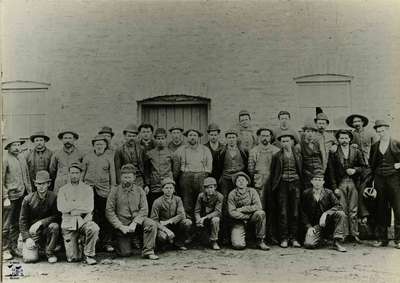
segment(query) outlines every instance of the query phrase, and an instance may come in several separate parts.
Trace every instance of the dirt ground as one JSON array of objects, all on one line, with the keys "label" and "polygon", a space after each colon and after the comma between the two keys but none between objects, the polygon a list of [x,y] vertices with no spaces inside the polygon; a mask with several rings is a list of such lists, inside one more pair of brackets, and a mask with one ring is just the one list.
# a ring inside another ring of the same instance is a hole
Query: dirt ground
[{"label": "dirt ground", "polygon": [[[99,254],[99,264],[92,266],[88,266],[81,263],[68,263],[63,260],[53,265],[43,262],[32,264],[22,264],[25,275],[18,282],[62,283],[67,282],[297,282],[366,282],[375,283],[400,282],[400,250],[394,249],[392,245],[384,248],[373,248],[367,243],[361,245],[346,244],[348,253],[340,253],[327,247],[322,249],[315,250],[295,249],[291,248],[285,249],[273,246],[270,251],[262,251],[254,249],[247,249],[243,251],[237,251],[227,248],[217,251],[201,248],[191,249],[187,251],[168,251],[161,253],[158,261],[144,260],[138,254],[128,258],[114,258],[106,254]],[[3,275],[8,274],[8,267],[3,265]],[[4,281],[11,281],[10,277],[4,277]]]}]

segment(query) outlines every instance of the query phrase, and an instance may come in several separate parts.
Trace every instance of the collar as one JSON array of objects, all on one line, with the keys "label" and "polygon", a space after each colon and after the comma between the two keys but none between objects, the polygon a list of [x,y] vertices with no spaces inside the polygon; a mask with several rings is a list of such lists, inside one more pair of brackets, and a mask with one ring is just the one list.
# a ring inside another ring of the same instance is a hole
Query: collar
[{"label": "collar", "polygon": [[75,146],[74,145],[69,149],[67,149],[64,145],[63,150],[65,153],[70,154],[75,150]]}]

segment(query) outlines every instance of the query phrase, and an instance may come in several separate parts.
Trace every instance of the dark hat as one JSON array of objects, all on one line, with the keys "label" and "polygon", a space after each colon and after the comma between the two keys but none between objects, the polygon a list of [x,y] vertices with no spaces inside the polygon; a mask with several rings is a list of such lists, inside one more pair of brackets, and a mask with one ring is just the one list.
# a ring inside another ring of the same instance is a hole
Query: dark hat
[{"label": "dark hat", "polygon": [[261,132],[266,130],[269,131],[272,137],[274,136],[274,133],[272,129],[264,127],[259,128],[256,132],[257,137],[258,136],[262,133]]},{"label": "dark hat", "polygon": [[302,127],[303,131],[308,130],[318,131],[318,130],[315,125],[314,123],[304,123],[306,124]]},{"label": "dark hat", "polygon": [[321,169],[315,169],[313,173],[313,178],[324,178],[324,171]]},{"label": "dark hat", "polygon": [[215,123],[211,123],[208,125],[207,132],[208,133],[210,133],[212,131],[217,131],[219,133],[221,132],[220,127]]},{"label": "dark hat", "polygon": [[239,134],[238,131],[236,129],[232,128],[228,129],[225,133],[225,137],[229,134],[233,134],[237,136],[238,138]]},{"label": "dark hat", "polygon": [[17,138],[11,138],[7,139],[9,140],[5,146],[4,149],[7,150],[8,150],[8,149],[11,145],[12,144],[16,142],[19,142],[21,145],[25,143],[25,141],[21,139]]},{"label": "dark hat", "polygon": [[42,183],[49,182],[51,181],[50,177],[49,172],[45,170],[41,170],[36,173],[36,179],[34,181],[38,183]]},{"label": "dark hat", "polygon": [[121,175],[124,174],[132,173],[135,174],[136,172],[135,167],[131,164],[126,164],[122,166],[121,169]]},{"label": "dark hat", "polygon": [[184,132],[184,129],[176,124],[175,124],[171,126],[168,131],[171,132],[174,130],[181,130],[179,131]]},{"label": "dark hat", "polygon": [[59,133],[57,137],[61,140],[65,134],[71,134],[73,135],[75,139],[79,139],[79,135],[74,131],[67,129],[68,130],[64,130]]},{"label": "dark hat", "polygon": [[339,130],[335,133],[336,140],[337,139],[338,141],[340,134],[347,134],[350,138],[351,141],[353,138],[353,134],[350,130],[342,129],[341,129]]},{"label": "dark hat", "polygon": [[147,123],[143,123],[139,125],[138,131],[140,132],[142,128],[150,128],[153,133],[154,129],[154,128],[151,124]]},{"label": "dark hat", "polygon": [[102,134],[106,133],[107,134],[111,134],[112,138],[114,136],[114,132],[113,132],[111,127],[106,126],[102,126],[98,133],[98,134]]},{"label": "dark hat", "polygon": [[185,136],[187,137],[189,133],[190,132],[192,131],[197,133],[199,136],[200,137],[204,135],[200,132],[200,131],[196,129],[191,128],[189,129],[184,132],[184,136]]},{"label": "dark hat", "polygon": [[359,118],[361,119],[363,123],[363,127],[365,127],[367,126],[369,122],[368,118],[360,114],[352,114],[345,119],[345,123],[350,127],[354,128],[353,123],[354,118],[358,117]]},{"label": "dark hat", "polygon": [[288,115],[290,118],[291,116],[290,112],[289,112],[285,110],[281,110],[283,111],[279,111],[278,115],[278,119],[281,115]]},{"label": "dark hat", "polygon": [[128,127],[127,125],[123,131],[124,136],[127,132],[129,132],[138,134],[138,132],[139,132],[137,127],[136,124],[132,124],[134,123],[128,125]]},{"label": "dark hat", "polygon": [[154,137],[156,137],[162,135],[160,136],[165,136],[166,138],[167,134],[167,133],[165,129],[163,128],[157,128],[154,133]]},{"label": "dark hat", "polygon": [[317,120],[326,120],[328,124],[330,123],[329,119],[327,115],[324,113],[322,112],[317,114],[315,119],[314,120],[315,123]]},{"label": "dark hat", "polygon": [[206,187],[212,185],[217,185],[216,179],[212,177],[208,177],[204,179],[203,183],[203,187]]},{"label": "dark hat", "polygon": [[290,137],[294,140],[296,140],[296,136],[297,136],[295,132],[294,131],[289,129],[290,130],[282,131],[280,132],[277,137],[277,140],[280,141],[282,137]]},{"label": "dark hat", "polygon": [[376,130],[379,127],[385,126],[386,127],[390,127],[389,123],[387,121],[383,120],[376,120],[375,123],[376,124],[372,127]]},{"label": "dark hat", "polygon": [[163,187],[168,184],[173,184],[175,186],[176,183],[175,182],[172,178],[168,177],[163,179],[162,179],[161,183],[161,187]]},{"label": "dark hat", "polygon": [[249,115],[247,116],[251,117],[250,112],[247,110],[240,110],[239,115],[238,113],[239,118],[240,116]]},{"label": "dark hat", "polygon": [[232,180],[235,185],[236,183],[236,181],[239,176],[242,176],[246,178],[249,184],[251,182],[250,177],[245,173],[241,171],[237,173],[232,176]]},{"label": "dark hat", "polygon": [[81,171],[83,171],[82,164],[79,162],[74,162],[69,166],[69,170],[71,168],[76,168],[80,170]]},{"label": "dark hat", "polygon": [[93,146],[96,141],[101,141],[101,140],[105,141],[107,147],[108,145],[108,141],[105,137],[104,135],[100,134],[98,135],[97,135],[93,138],[91,142],[92,142],[92,144]]},{"label": "dark hat", "polygon": [[43,131],[39,131],[34,133],[30,136],[30,141],[33,142],[35,141],[33,140],[37,137],[41,137],[44,138],[45,142],[47,142],[51,139],[46,135],[45,135]]}]

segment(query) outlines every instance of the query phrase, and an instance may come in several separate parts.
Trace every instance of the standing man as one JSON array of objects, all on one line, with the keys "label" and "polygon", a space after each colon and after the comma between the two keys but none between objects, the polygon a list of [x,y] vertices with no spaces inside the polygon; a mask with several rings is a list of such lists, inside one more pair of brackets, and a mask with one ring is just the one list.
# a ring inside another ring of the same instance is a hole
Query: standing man
[{"label": "standing man", "polygon": [[208,135],[208,142],[204,145],[208,147],[209,148],[212,155],[213,161],[213,166],[211,176],[215,177],[216,179],[216,172],[215,172],[217,156],[219,152],[224,146],[219,140],[219,136],[221,131],[218,125],[214,123],[211,123],[208,127],[207,131]]},{"label": "standing man", "polygon": [[301,246],[297,239],[298,235],[299,208],[300,202],[300,195],[303,190],[303,179],[302,175],[303,169],[303,163],[301,153],[298,148],[293,146],[295,133],[289,132],[282,133],[277,138],[282,145],[282,149],[273,156],[271,167],[272,183],[272,191],[277,193],[280,215],[279,224],[281,240],[280,246],[287,249],[289,240],[293,247],[299,247]]},{"label": "standing man", "polygon": [[114,157],[115,168],[116,174],[116,178],[117,184],[120,184],[120,173],[122,166],[128,164],[132,164],[135,168],[135,181],[139,187],[143,187],[144,183],[144,153],[140,145],[136,140],[138,133],[138,129],[136,125],[130,124],[123,130],[123,134],[125,139],[125,143],[123,145],[116,149]]},{"label": "standing man", "polygon": [[68,172],[69,168],[72,163],[81,163],[83,158],[83,153],[75,147],[75,142],[79,139],[79,135],[75,132],[71,130],[65,130],[58,134],[58,139],[62,141],[63,145],[63,148],[55,152],[52,156],[50,164],[50,175],[54,182],[54,186],[53,191],[57,194],[61,187],[68,183]]},{"label": "standing man", "polygon": [[239,123],[238,131],[239,135],[240,146],[248,151],[252,148],[257,144],[256,137],[255,139],[253,128],[252,130],[251,117],[250,112],[246,110],[241,110],[238,115]]},{"label": "standing man", "polygon": [[107,202],[106,214],[107,218],[115,229],[117,245],[117,253],[121,256],[130,256],[132,253],[132,239],[136,233],[143,233],[143,247],[142,256],[152,260],[159,259],[154,253],[155,244],[157,232],[157,224],[147,217],[148,213],[148,207],[145,193],[140,186],[135,185],[135,169],[133,165],[128,164],[121,167],[121,184],[111,189]]},{"label": "standing man", "polygon": [[303,169],[304,185],[305,189],[312,189],[311,179],[313,178],[315,170],[320,169],[322,170],[322,154],[319,143],[315,139],[317,133],[317,129],[314,124],[310,123],[306,123],[306,124],[303,128],[303,132],[304,134],[300,142],[300,147],[303,159]]},{"label": "standing man", "polygon": [[50,168],[50,164],[53,153],[51,150],[46,147],[46,143],[51,139],[43,132],[37,132],[30,136],[30,140],[34,145],[34,149],[30,150],[26,157],[32,188],[34,187],[34,180],[37,172],[45,170],[49,172]]},{"label": "standing man", "polygon": [[315,248],[321,245],[323,242],[324,235],[333,231],[333,248],[340,252],[346,252],[346,249],[341,244],[344,238],[344,227],[345,215],[339,202],[332,191],[324,188],[324,172],[321,170],[316,170],[311,181],[313,188],[305,190],[302,196],[302,220],[307,229],[304,245],[305,248]]},{"label": "standing man", "polygon": [[22,205],[19,221],[19,225],[24,248],[29,249],[42,246],[42,243],[45,243],[45,251],[49,263],[53,263],[57,262],[57,258],[55,254],[55,250],[59,235],[59,213],[57,209],[56,194],[53,192],[48,190],[51,184],[51,180],[48,172],[43,170],[37,173],[35,181],[36,191],[29,194],[24,198]]},{"label": "standing man", "polygon": [[[184,134],[187,138],[187,144],[179,148],[175,153],[175,158],[177,162],[177,166],[175,166],[180,173],[179,182],[179,186],[181,189],[181,193],[184,207],[188,219],[193,219],[194,215],[194,208],[198,195],[203,189],[202,185],[204,180],[212,171],[212,156],[210,151],[206,146],[199,144],[199,140],[203,133],[195,129],[188,129]],[[179,172],[175,172],[174,175],[177,176]]]},{"label": "standing man", "polygon": [[105,214],[107,199],[112,187],[116,185],[116,179],[114,159],[106,150],[108,146],[108,139],[102,135],[97,135],[92,140],[93,150],[86,155],[83,159],[82,168],[83,166],[82,178],[84,182],[92,187],[94,191],[94,219],[100,228],[100,241],[105,251],[110,252],[114,251],[112,244],[112,228],[110,224],[107,220]]},{"label": "standing man", "polygon": [[4,154],[3,161],[2,175],[3,191],[3,216],[2,237],[3,259],[8,260],[12,259],[15,256],[20,256],[20,255],[17,249],[17,243],[19,231],[19,219],[21,207],[24,195],[32,192],[28,169],[25,158],[20,155],[20,147],[25,141],[15,138],[10,138],[4,149],[8,151]]},{"label": "standing man", "polygon": [[57,198],[57,208],[62,214],[62,218],[61,227],[64,240],[66,254],[68,263],[81,260],[81,248],[83,248],[84,261],[89,265],[93,265],[97,263],[95,256],[95,248],[99,233],[99,227],[96,223],[92,221],[92,215],[94,207],[94,199],[92,187],[80,181],[82,172],[81,164],[77,163],[72,163],[69,167],[69,178],[70,182],[60,188]]},{"label": "standing man", "polygon": [[354,129],[352,133],[353,135],[352,145],[356,145],[361,151],[363,153],[364,159],[368,166],[368,162],[371,146],[378,140],[375,134],[365,129],[369,122],[368,118],[362,115],[358,114],[353,114],[348,116],[345,121],[348,126]]},{"label": "standing man", "polygon": [[[283,110],[278,113],[279,127],[276,129],[274,131],[275,136],[278,136],[284,133],[291,132],[294,136],[294,144],[300,143],[299,142],[299,137],[297,133],[293,130],[290,124],[291,122],[291,113],[285,110]],[[274,143],[274,145],[280,148],[282,148],[282,146],[279,140],[277,138]]]},{"label": "standing man", "polygon": [[145,181],[146,187],[149,187],[149,191],[147,197],[149,209],[150,210],[155,199],[163,195],[161,184],[162,180],[166,178],[175,178],[172,173],[179,171],[179,168],[173,168],[176,166],[176,162],[173,157],[173,153],[170,151],[166,145],[167,133],[164,128],[157,128],[154,135],[155,139],[155,148],[148,151],[145,155],[144,161],[145,163]]},{"label": "standing man", "polygon": [[337,151],[335,152],[330,152],[329,158],[328,171],[331,182],[332,188],[335,194],[339,198],[342,208],[346,214],[345,225],[345,236],[351,236],[356,242],[360,243],[358,228],[358,187],[360,183],[360,177],[366,166],[363,155],[357,148],[350,146],[353,136],[351,132],[347,130],[340,130],[335,134],[339,144]]},{"label": "standing man", "polygon": [[154,127],[150,124],[143,123],[138,127],[139,134],[140,140],[139,138],[139,143],[142,148],[143,151],[146,152],[149,150],[153,149],[155,146],[154,140],[153,139],[153,135]]},{"label": "standing man", "polygon": [[320,147],[322,155],[322,161],[323,171],[325,172],[328,162],[329,153],[332,148],[333,152],[336,144],[336,140],[334,136],[330,133],[326,131],[327,128],[330,122],[326,114],[322,112],[323,111],[318,108],[317,107],[317,112],[318,112],[314,121],[316,125],[318,131],[316,135],[316,140],[318,143]]},{"label": "standing man", "polygon": [[377,201],[376,214],[376,236],[377,240],[373,245],[377,247],[388,245],[387,227],[390,226],[391,207],[393,209],[394,217],[394,224],[395,232],[394,239],[396,248],[400,249],[400,162],[400,142],[392,138],[390,134],[390,128],[389,123],[383,120],[376,120],[374,128],[381,139],[376,143],[372,145],[370,155],[369,161],[374,179],[375,188],[377,192],[376,203]]},{"label": "standing man", "polygon": [[108,143],[107,149],[106,149],[108,153],[110,153],[111,156],[114,157],[115,149],[112,145],[112,139],[114,136],[115,135],[111,127],[107,126],[102,126],[104,127],[101,127],[98,133],[98,135],[103,135],[107,140],[107,145]]},{"label": "standing man", "polygon": [[184,139],[183,135],[184,129],[181,127],[177,125],[173,125],[169,130],[171,136],[171,140],[168,145],[168,148],[174,153],[178,148],[184,144]]}]

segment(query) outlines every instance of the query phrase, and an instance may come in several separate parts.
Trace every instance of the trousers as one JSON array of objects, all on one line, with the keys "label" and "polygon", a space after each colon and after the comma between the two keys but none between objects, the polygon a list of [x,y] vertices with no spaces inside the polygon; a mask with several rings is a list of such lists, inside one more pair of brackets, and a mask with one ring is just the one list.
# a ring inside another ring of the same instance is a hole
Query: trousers
[{"label": "trousers", "polygon": [[280,215],[279,224],[280,236],[281,240],[297,239],[299,215],[300,191],[299,182],[298,180],[289,182],[281,180],[279,184],[278,189],[279,215]]},{"label": "trousers", "polygon": [[358,191],[353,180],[350,178],[344,178],[339,184],[338,188],[340,192],[340,196],[339,200],[341,204],[346,215],[345,224],[345,232],[346,237],[348,235],[357,236],[359,235],[358,228]]},{"label": "trousers", "polygon": [[244,249],[246,246],[246,231],[248,228],[247,226],[250,224],[255,226],[255,232],[257,240],[261,240],[265,238],[266,222],[266,216],[264,210],[259,210],[254,212],[248,221],[239,220],[235,220],[232,228],[231,235],[231,242],[234,249]]},{"label": "trousers", "polygon": [[82,253],[86,256],[92,257],[95,256],[95,248],[99,233],[99,227],[96,223],[92,221],[88,221],[81,226],[78,230],[70,230],[62,229],[63,236],[67,259],[69,261],[75,261],[81,259]]},{"label": "trousers", "polygon": [[208,172],[183,172],[179,179],[179,184],[181,192],[183,205],[186,213],[187,218],[194,219],[194,207],[199,193],[203,191],[203,183],[204,179],[208,176]]}]

